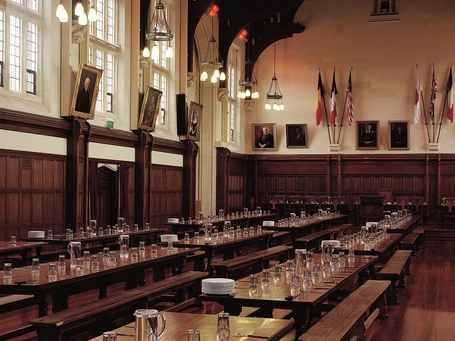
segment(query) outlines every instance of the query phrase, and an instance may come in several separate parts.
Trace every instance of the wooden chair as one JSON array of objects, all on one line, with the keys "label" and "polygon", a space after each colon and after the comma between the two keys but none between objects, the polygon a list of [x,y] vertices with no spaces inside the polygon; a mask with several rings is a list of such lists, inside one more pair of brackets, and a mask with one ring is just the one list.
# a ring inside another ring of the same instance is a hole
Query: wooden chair
[{"label": "wooden chair", "polygon": [[341,210],[338,207],[339,204],[344,203],[344,196],[334,196],[336,197],[332,197],[333,208],[335,212],[336,211]]},{"label": "wooden chair", "polygon": [[419,223],[422,225],[426,224],[427,216],[425,211],[426,207],[426,205],[424,205],[424,197],[412,197],[411,196],[410,201],[412,204],[412,212],[413,214],[420,215],[420,218]]},{"label": "wooden chair", "polygon": [[[396,201],[401,210],[403,210],[409,207],[409,201],[410,201],[408,196],[397,196],[397,200]],[[408,211],[410,211],[409,209]]]},{"label": "wooden chair", "polygon": [[448,222],[450,223],[452,227],[455,227],[455,210],[454,206],[455,204],[455,200],[454,196],[449,198],[445,198],[443,202],[446,207],[444,208],[443,217],[443,225],[444,229],[447,223]]},{"label": "wooden chair", "polygon": [[387,203],[392,202],[392,189],[379,189],[378,191],[378,195],[383,197],[383,203]]},{"label": "wooden chair", "polygon": [[360,196],[361,210],[361,217],[360,222],[362,225],[366,222],[371,221],[375,221],[377,222],[383,219],[383,196],[366,195],[368,196]]}]

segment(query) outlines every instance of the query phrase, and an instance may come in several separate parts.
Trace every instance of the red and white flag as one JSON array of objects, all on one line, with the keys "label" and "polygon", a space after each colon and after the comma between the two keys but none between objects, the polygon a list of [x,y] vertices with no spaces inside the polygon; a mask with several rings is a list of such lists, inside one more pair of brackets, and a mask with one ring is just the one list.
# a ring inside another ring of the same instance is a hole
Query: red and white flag
[{"label": "red and white flag", "polygon": [[447,85],[447,93],[448,105],[447,118],[453,123],[454,106],[453,103],[453,90],[452,71],[452,67],[451,65],[450,70]]},{"label": "red and white flag", "polygon": [[421,100],[422,88],[420,80],[419,69],[417,69],[417,80],[415,92],[414,114],[414,122],[416,125],[419,121],[421,113]]},{"label": "red and white flag", "polygon": [[332,82],[331,99],[331,124],[334,125],[335,125],[337,114],[337,105],[336,101],[337,89],[335,79],[335,71],[334,69]]},{"label": "red and white flag", "polygon": [[320,71],[319,73],[318,79],[317,98],[316,117],[316,122],[317,126],[319,126],[323,119],[322,106],[322,98],[324,94],[324,91],[321,76]]},{"label": "red and white flag", "polygon": [[348,80],[347,89],[346,87],[347,99],[348,121],[350,127],[352,125],[354,117],[353,97],[352,93],[352,89],[351,72],[350,72]]}]

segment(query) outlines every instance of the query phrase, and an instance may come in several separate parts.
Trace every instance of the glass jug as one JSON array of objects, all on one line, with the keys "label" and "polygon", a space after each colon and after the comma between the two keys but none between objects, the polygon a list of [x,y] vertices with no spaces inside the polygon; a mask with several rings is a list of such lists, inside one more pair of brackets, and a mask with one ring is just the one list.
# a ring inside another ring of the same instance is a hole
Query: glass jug
[{"label": "glass jug", "polygon": [[[164,315],[159,313],[158,310],[152,309],[140,309],[135,311],[134,315],[135,317],[135,328],[136,332],[135,339],[137,341],[157,341],[159,336],[162,334],[165,329],[166,325],[166,319]],[[162,321],[160,331],[158,328],[158,321],[160,317]]]},{"label": "glass jug", "polygon": [[120,235],[118,239],[118,242],[120,246],[120,256],[122,257],[126,257],[128,256],[129,240],[129,235]]},{"label": "glass jug", "polygon": [[69,242],[67,248],[67,250],[70,256],[70,267],[74,269],[77,267],[77,259],[81,257],[81,242]]}]

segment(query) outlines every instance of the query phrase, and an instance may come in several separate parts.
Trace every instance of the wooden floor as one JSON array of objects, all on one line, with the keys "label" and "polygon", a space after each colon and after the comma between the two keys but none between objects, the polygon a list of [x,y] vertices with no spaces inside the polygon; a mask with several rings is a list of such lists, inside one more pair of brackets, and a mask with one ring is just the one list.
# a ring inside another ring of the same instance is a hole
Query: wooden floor
[{"label": "wooden floor", "polygon": [[[455,240],[447,241],[427,240],[416,256],[412,258],[411,275],[405,278],[407,288],[399,290],[398,296],[399,304],[395,306],[389,304],[388,309],[389,320],[376,320],[367,332],[367,340],[372,341],[408,341],[455,341]],[[34,311],[23,309],[20,314],[2,314],[2,327],[0,324],[0,332],[6,324],[9,328],[16,323],[35,315]],[[208,303],[202,307],[189,308],[184,312],[215,313],[221,311],[222,307],[213,303]],[[77,295],[78,304],[85,300],[90,300],[94,293],[85,296]],[[14,340],[36,340],[36,336],[28,335],[28,337]],[[292,340],[292,331],[284,340]]]}]

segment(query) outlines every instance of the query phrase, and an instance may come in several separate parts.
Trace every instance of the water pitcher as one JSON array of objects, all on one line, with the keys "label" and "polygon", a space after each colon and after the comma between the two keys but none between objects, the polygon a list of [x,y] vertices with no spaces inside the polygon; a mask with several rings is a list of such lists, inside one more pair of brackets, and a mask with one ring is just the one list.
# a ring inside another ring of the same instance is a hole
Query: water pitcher
[{"label": "water pitcher", "polygon": [[[166,320],[165,316],[159,313],[158,310],[152,309],[140,309],[135,311],[134,315],[135,317],[135,328],[136,332],[135,339],[137,341],[157,341],[159,336],[162,334],[166,326]],[[161,329],[158,328],[158,320],[161,319]]]},{"label": "water pitcher", "polygon": [[67,248],[68,252],[70,256],[70,267],[74,269],[77,267],[77,259],[81,257],[81,242],[69,242]]}]

